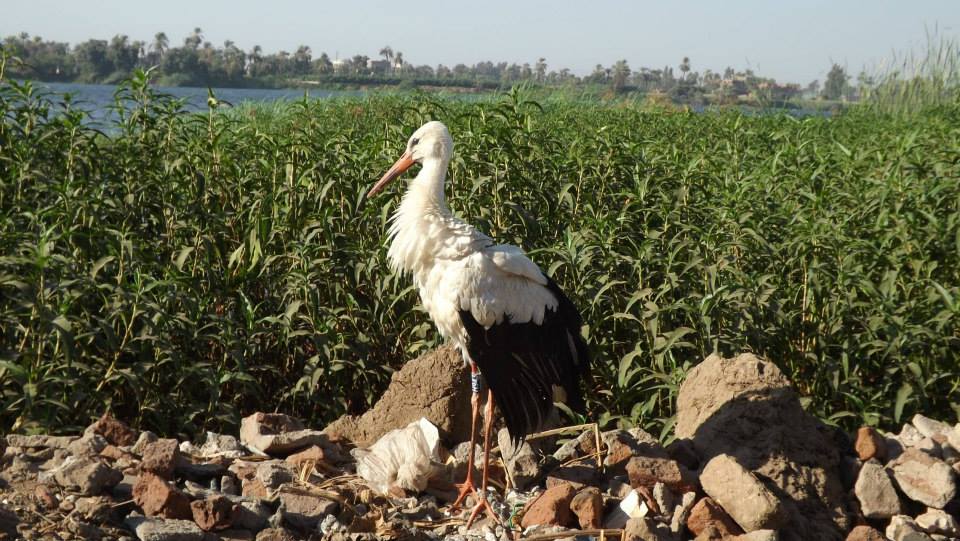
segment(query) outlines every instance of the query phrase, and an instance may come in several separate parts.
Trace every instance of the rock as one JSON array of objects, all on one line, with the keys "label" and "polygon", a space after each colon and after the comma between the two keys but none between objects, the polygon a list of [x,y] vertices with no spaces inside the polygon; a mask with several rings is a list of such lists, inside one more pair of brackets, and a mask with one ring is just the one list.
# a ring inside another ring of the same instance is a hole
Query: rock
[{"label": "rock", "polygon": [[626,541],[670,541],[673,537],[671,532],[664,526],[647,517],[642,518],[632,518],[627,521],[621,540]]},{"label": "rock", "polygon": [[743,533],[743,531],[726,512],[709,497],[705,497],[696,503],[691,510],[686,523],[687,527],[695,536],[699,536],[703,532],[712,527],[723,536],[731,536]]},{"label": "rock", "polygon": [[307,463],[315,465],[324,463],[325,459],[323,448],[317,445],[313,445],[299,452],[293,454],[286,457],[286,462],[294,467],[298,471]]},{"label": "rock", "polygon": [[254,541],[256,534],[250,531],[241,529],[228,529],[217,532],[217,537],[219,537],[219,541]]},{"label": "rock", "polygon": [[249,453],[235,436],[219,434],[207,431],[206,434],[206,440],[199,450],[199,455],[204,458],[216,458],[220,457],[231,458],[239,458],[247,455]]},{"label": "rock", "polygon": [[315,529],[320,521],[327,515],[336,514],[339,507],[338,503],[301,488],[290,486],[283,486],[278,495],[282,504],[284,521],[294,527],[306,531]]},{"label": "rock", "polygon": [[935,534],[940,534],[953,537],[960,536],[960,528],[956,519],[950,514],[938,509],[928,509],[925,513],[918,515],[915,520],[917,527],[926,533]]},{"label": "rock", "polygon": [[736,541],[779,541],[779,536],[776,530],[755,530],[732,538]]},{"label": "rock", "polygon": [[919,442],[923,440],[924,435],[912,425],[909,422],[903,425],[900,434],[895,437],[905,449],[916,446]]},{"label": "rock", "polygon": [[909,448],[899,457],[887,466],[892,469],[896,482],[905,495],[911,499],[933,508],[943,509],[949,501],[955,497],[957,490],[954,471],[947,464],[915,448]]},{"label": "rock", "polygon": [[700,458],[697,456],[696,451],[691,440],[687,439],[676,439],[666,447],[668,456],[690,471],[696,471],[700,469]]},{"label": "rock", "polygon": [[100,435],[88,432],[78,439],[72,442],[68,445],[67,450],[71,455],[80,456],[94,456],[99,454],[108,444],[106,440]]},{"label": "rock", "polygon": [[871,458],[875,458],[882,463],[885,462],[887,456],[885,439],[873,428],[865,426],[858,429],[855,445],[855,449],[860,460],[865,462]]},{"label": "rock", "polygon": [[40,507],[48,510],[52,510],[57,508],[59,504],[59,499],[53,490],[49,487],[43,484],[38,484],[34,490],[34,497]]},{"label": "rock", "polygon": [[241,423],[240,440],[243,445],[258,452],[270,455],[287,455],[303,449],[312,445],[332,445],[329,436],[321,431],[305,429],[303,423],[299,420],[283,414],[258,412],[242,419]]},{"label": "rock", "polygon": [[225,494],[230,495],[240,495],[240,488],[236,480],[233,476],[229,475],[225,475],[221,477],[220,482],[221,491]]},{"label": "rock", "polygon": [[[608,475],[619,475],[624,473],[628,461],[635,456],[654,458],[668,459],[669,455],[656,438],[639,428],[628,430],[614,430],[601,433],[601,440],[607,450],[603,463]],[[588,439],[589,452],[593,452],[591,443]]]},{"label": "rock", "polygon": [[541,477],[542,473],[542,468],[539,455],[530,442],[523,441],[519,447],[515,448],[505,427],[498,432],[498,441],[502,457],[508,474],[512,480],[515,487],[522,490]]},{"label": "rock", "polygon": [[202,530],[207,531],[223,530],[232,526],[235,515],[235,504],[225,497],[220,497],[209,498],[204,500],[197,500],[190,503],[193,519]]},{"label": "rock", "polygon": [[140,541],[204,541],[204,532],[190,520],[174,520],[158,518],[151,518],[133,514],[127,517],[123,523],[134,532]]},{"label": "rock", "polygon": [[727,454],[765,483],[782,501],[789,520],[779,532],[784,541],[798,541],[803,539],[842,540],[850,525],[845,506],[845,492],[839,471],[840,455],[833,437],[834,432],[803,410],[796,392],[778,367],[751,354],[743,354],[731,360],[712,355],[689,371],[679,391],[676,436],[690,439],[703,464],[719,454]]},{"label": "rock", "polygon": [[536,525],[555,525],[568,527],[575,524],[570,506],[576,492],[572,486],[564,484],[546,490],[537,498],[531,502],[523,512],[521,527],[526,528]]},{"label": "rock", "polygon": [[126,501],[133,498],[133,487],[139,477],[131,475],[124,474],[123,478],[111,489],[110,494],[119,501]]},{"label": "rock", "polygon": [[74,503],[74,513],[82,519],[89,522],[104,523],[110,520],[114,511],[114,502],[110,497],[104,496],[78,497]]},{"label": "rock", "polygon": [[471,423],[471,394],[469,382],[469,372],[458,351],[449,344],[406,363],[402,369],[393,374],[390,385],[380,400],[368,411],[359,417],[346,415],[325,428],[324,432],[347,439],[362,447],[369,447],[388,431],[406,426],[410,423],[424,417],[437,426],[443,439],[455,443],[469,440]]},{"label": "rock", "polygon": [[912,425],[925,437],[933,438],[936,435],[940,434],[947,435],[951,430],[950,425],[942,422],[931,419],[920,414],[916,414],[911,420]]},{"label": "rock", "polygon": [[599,489],[595,487],[588,487],[580,490],[573,498],[570,504],[570,508],[577,517],[581,529],[597,529],[601,527],[603,516],[603,500]]},{"label": "rock", "polygon": [[123,479],[123,474],[119,471],[106,465],[98,460],[87,456],[70,456],[60,466],[50,472],[52,479],[61,487],[78,491],[85,495],[97,495],[113,487]]},{"label": "rock", "polygon": [[241,496],[253,498],[266,499],[271,498],[268,490],[262,481],[256,478],[242,479]]},{"label": "rock", "polygon": [[9,434],[5,436],[6,445],[12,448],[26,448],[33,449],[40,448],[67,449],[71,443],[72,443],[80,438],[73,436],[24,435],[16,434]]},{"label": "rock", "polygon": [[683,494],[680,503],[674,507],[670,525],[671,531],[676,534],[681,534],[687,522],[691,512],[696,502],[696,493],[692,491]]},{"label": "rock", "polygon": [[179,452],[178,441],[175,439],[160,439],[144,446],[141,465],[141,471],[153,473],[165,479],[172,479],[180,456]]},{"label": "rock", "polygon": [[258,532],[266,528],[270,517],[274,512],[259,501],[240,501],[235,509],[235,513],[233,521],[233,526],[237,528]]},{"label": "rock", "polygon": [[104,413],[97,421],[88,427],[85,432],[90,432],[100,435],[109,443],[115,446],[126,446],[134,444],[137,439],[137,432],[124,423],[114,418],[108,413]]},{"label": "rock", "polygon": [[153,517],[157,516],[172,519],[192,519],[193,515],[191,510],[189,498],[182,492],[157,475],[149,472],[144,472],[139,477],[133,488],[134,501],[144,512],[148,516]]},{"label": "rock", "polygon": [[569,465],[555,469],[547,476],[546,483],[547,488],[566,483],[571,485],[578,490],[588,486],[596,486],[599,481],[599,474],[595,468],[591,466],[579,465]]},{"label": "rock", "polygon": [[142,456],[148,444],[155,442],[159,439],[157,435],[150,431],[145,431],[141,431],[136,441],[131,448],[131,452],[137,455]]},{"label": "rock", "polygon": [[946,433],[948,444],[955,450],[960,452],[960,423],[959,423]]},{"label": "rock", "polygon": [[643,518],[649,513],[649,509],[646,503],[641,497],[637,490],[631,490],[626,497],[622,499],[618,506],[604,519],[604,528],[624,528],[628,520],[632,518]]},{"label": "rock", "polygon": [[261,482],[268,492],[277,489],[283,484],[293,481],[296,477],[297,473],[293,466],[282,461],[269,461],[261,464],[257,467],[256,474],[256,479]]},{"label": "rock", "polygon": [[885,532],[887,538],[894,541],[932,541],[930,537],[919,531],[915,522],[911,517],[904,515],[895,515],[891,520]]},{"label": "rock", "polygon": [[228,470],[224,465],[216,463],[195,463],[185,457],[180,456],[177,461],[175,472],[178,476],[195,481],[207,481],[220,478]]},{"label": "rock", "polygon": [[283,528],[271,528],[259,532],[256,538],[256,541],[296,541],[296,537],[291,534],[290,532]]},{"label": "rock", "polygon": [[846,541],[887,541],[887,539],[883,533],[867,525],[860,525],[852,529],[846,538]]},{"label": "rock", "polygon": [[626,471],[629,477],[631,486],[635,488],[642,488],[652,489],[659,481],[675,491],[682,492],[689,488],[689,483],[685,482],[684,477],[677,462],[669,458],[664,458],[644,456],[634,456],[626,462]]},{"label": "rock", "polygon": [[565,463],[575,458],[591,454],[584,450],[588,448],[592,449],[596,446],[594,440],[596,437],[594,430],[589,429],[584,431],[576,438],[567,441],[554,452],[553,456],[557,463]]},{"label": "rock", "polygon": [[759,479],[728,455],[722,454],[716,456],[708,462],[701,474],[700,481],[705,492],[716,502],[747,532],[764,529],[780,529],[787,521],[786,513],[780,501]]},{"label": "rock", "polygon": [[873,519],[881,519],[888,518],[901,513],[901,504],[895,487],[886,470],[875,459],[863,464],[854,489],[855,494],[860,503],[861,511],[865,517]]},{"label": "rock", "polygon": [[672,516],[674,505],[674,497],[673,493],[664,483],[658,482],[653,486],[653,498],[656,503],[661,515],[667,517]]},{"label": "rock", "polygon": [[916,449],[922,451],[936,458],[942,458],[941,447],[937,441],[929,437],[925,437],[913,447]]}]

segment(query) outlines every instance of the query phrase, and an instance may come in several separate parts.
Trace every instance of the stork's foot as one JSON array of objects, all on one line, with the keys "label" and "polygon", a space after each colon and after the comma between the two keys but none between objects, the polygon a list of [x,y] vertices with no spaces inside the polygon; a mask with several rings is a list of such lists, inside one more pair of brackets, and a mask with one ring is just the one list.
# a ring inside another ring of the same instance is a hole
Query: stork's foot
[{"label": "stork's foot", "polygon": [[466,528],[469,529],[481,510],[485,509],[487,513],[498,525],[502,525],[502,521],[484,496],[486,495],[478,493],[475,496],[479,499],[474,506],[468,519],[466,524]]},{"label": "stork's foot", "polygon": [[478,493],[477,489],[473,483],[471,478],[469,477],[462,483],[454,485],[459,489],[458,497],[452,505],[450,509],[457,510],[466,500],[467,496],[471,495],[475,495],[475,499],[482,499]]}]

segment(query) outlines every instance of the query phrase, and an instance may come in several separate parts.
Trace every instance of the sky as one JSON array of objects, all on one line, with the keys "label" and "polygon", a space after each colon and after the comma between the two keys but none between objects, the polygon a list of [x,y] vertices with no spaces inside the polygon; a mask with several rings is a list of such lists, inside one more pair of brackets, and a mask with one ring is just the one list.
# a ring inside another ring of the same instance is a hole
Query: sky
[{"label": "sky", "polygon": [[569,68],[580,76],[589,73],[597,63],[607,66],[622,58],[633,68],[675,66],[687,55],[695,71],[752,68],[757,74],[805,84],[815,79],[823,80],[832,63],[842,64],[854,75],[864,68],[872,70],[894,55],[922,49],[931,31],[946,39],[960,38],[960,0],[805,0],[799,3],[774,0],[698,0],[650,1],[582,0],[574,2],[530,0],[459,2],[448,0],[391,1],[193,0],[134,1],[128,0],[1,0],[0,37],[25,32],[48,39],[76,43],[91,38],[108,39],[118,33],[149,42],[157,31],[165,31],[173,44],[180,44],[195,26],[202,28],[205,39],[219,46],[228,38],[247,51],[259,43],[265,52],[292,51],[302,44],[310,46],[315,57],[324,51],[332,58],[362,54],[373,57],[387,44],[413,64],[471,64],[487,60],[534,64],[539,57],[546,58],[548,69]]}]

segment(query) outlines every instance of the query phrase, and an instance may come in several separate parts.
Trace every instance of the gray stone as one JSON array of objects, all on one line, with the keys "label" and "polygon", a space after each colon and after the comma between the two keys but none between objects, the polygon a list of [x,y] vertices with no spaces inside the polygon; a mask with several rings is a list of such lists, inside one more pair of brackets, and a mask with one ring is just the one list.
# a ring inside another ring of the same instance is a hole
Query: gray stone
[{"label": "gray stone", "polygon": [[303,423],[299,420],[283,414],[258,412],[242,419],[241,423],[240,438],[241,443],[252,450],[269,455],[287,455],[312,445],[329,445],[329,435],[317,430],[305,429]]},{"label": "gray stone", "polygon": [[779,535],[777,531],[773,530],[757,530],[734,537],[736,541],[779,541]]},{"label": "gray stone", "polygon": [[262,503],[255,501],[239,501],[234,518],[233,527],[252,531],[256,533],[264,529],[268,526],[268,521],[273,513],[271,509]]},{"label": "gray stone", "polygon": [[206,440],[199,450],[200,456],[207,458],[219,457],[236,458],[242,457],[250,454],[235,436],[219,434],[207,431],[206,435]]},{"label": "gray stone", "polygon": [[256,474],[256,478],[261,481],[268,491],[277,489],[283,484],[293,481],[296,477],[297,473],[295,469],[284,461],[275,460],[262,463],[257,467]]},{"label": "gray stone", "polygon": [[699,479],[705,493],[712,498],[747,532],[763,529],[778,529],[787,522],[786,513],[780,501],[756,476],[741,465],[732,456],[721,454],[710,460],[705,467]]},{"label": "gray stone", "polygon": [[81,456],[91,456],[98,455],[108,444],[107,440],[98,434],[91,432],[87,432],[81,438],[70,443],[67,448],[68,452],[74,455]]},{"label": "gray stone", "polygon": [[139,541],[204,541],[204,533],[193,521],[174,519],[148,518],[141,515],[132,514],[125,519],[124,524],[135,533]]},{"label": "gray stone", "polygon": [[285,522],[296,528],[304,530],[313,530],[325,516],[337,513],[339,506],[337,502],[330,500],[304,489],[291,486],[283,486],[278,494],[283,511],[282,515]]},{"label": "gray stone", "polygon": [[33,448],[44,448],[67,449],[68,445],[80,438],[73,436],[23,435],[17,434],[9,434],[5,436],[6,443],[10,447]]},{"label": "gray stone", "polygon": [[905,449],[916,446],[924,438],[923,434],[910,423],[903,424],[903,426],[900,433],[896,437],[898,441],[902,444]]},{"label": "gray stone", "polygon": [[678,534],[682,533],[692,510],[696,502],[696,492],[687,492],[682,495],[680,503],[674,507],[673,514],[671,519],[670,528],[673,533]]},{"label": "gray stone", "polygon": [[498,440],[500,451],[508,473],[514,484],[519,489],[525,489],[536,480],[541,477],[543,472],[541,463],[537,453],[530,442],[525,441],[521,443],[519,447],[514,447],[506,427],[498,432]]},{"label": "gray stone", "polygon": [[957,490],[954,471],[949,465],[915,448],[909,448],[899,458],[887,465],[892,469],[896,482],[903,493],[911,499],[933,508],[943,509],[949,501],[955,497]]},{"label": "gray stone", "polygon": [[862,513],[865,517],[875,519],[889,518],[901,513],[901,504],[895,487],[886,470],[876,461],[872,460],[863,464],[854,488],[855,494],[860,503]]},{"label": "gray stone", "polygon": [[911,421],[912,424],[923,436],[932,438],[934,436],[938,434],[946,435],[951,429],[950,425],[924,416],[920,414],[915,414]]},{"label": "gray stone", "polygon": [[904,515],[895,515],[891,520],[884,533],[888,539],[895,541],[932,541],[930,537],[919,530],[915,522],[911,517]]},{"label": "gray stone", "polygon": [[137,455],[142,456],[145,450],[148,445],[155,442],[159,439],[157,435],[150,431],[145,430],[140,433],[136,441],[131,448],[131,452]]},{"label": "gray stone", "polygon": [[622,537],[623,541],[668,541],[673,538],[672,534],[666,526],[655,521],[648,517],[630,518],[626,523]]},{"label": "gray stone", "polygon": [[674,508],[674,496],[672,491],[662,482],[657,482],[653,489],[653,496],[661,515],[667,517],[671,516]]},{"label": "gray stone", "polygon": [[918,528],[927,533],[945,535],[955,537],[960,536],[960,528],[955,518],[950,514],[938,509],[928,509],[926,512],[916,517],[915,521]]},{"label": "gray stone", "polygon": [[59,486],[78,491],[85,495],[97,495],[117,485],[123,478],[123,474],[119,471],[108,466],[96,459],[83,456],[70,456],[59,467],[50,472],[51,477]]}]

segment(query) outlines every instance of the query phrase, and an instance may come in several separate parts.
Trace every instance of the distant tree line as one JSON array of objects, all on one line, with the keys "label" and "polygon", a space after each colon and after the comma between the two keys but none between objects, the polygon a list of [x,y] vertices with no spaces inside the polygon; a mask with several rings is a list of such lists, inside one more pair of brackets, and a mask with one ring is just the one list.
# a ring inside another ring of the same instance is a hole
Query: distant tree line
[{"label": "distant tree line", "polygon": [[794,84],[781,84],[773,79],[757,75],[752,70],[738,71],[728,67],[722,73],[706,69],[702,73],[694,70],[689,58],[684,57],[675,71],[674,67],[631,69],[626,60],[620,60],[608,67],[598,64],[589,75],[579,77],[566,68],[550,70],[544,57],[533,63],[479,62],[473,65],[416,65],[405,59],[403,53],[385,45],[374,58],[359,54],[341,59],[332,59],[325,51],[315,58],[309,46],[301,45],[294,52],[282,51],[267,55],[258,44],[246,52],[229,39],[220,48],[205,39],[201,28],[195,28],[179,47],[172,46],[165,32],[158,32],[150,43],[130,39],[125,35],[117,35],[109,40],[91,39],[73,46],[24,33],[4,38],[0,46],[21,61],[8,67],[9,74],[16,77],[63,82],[112,83],[127,77],[134,68],[156,68],[162,84],[174,86],[298,86],[315,84],[427,86],[482,88],[504,87],[524,82],[548,86],[571,86],[588,85],[606,87],[611,93],[640,92],[683,103],[736,101],[746,99],[784,101],[801,96],[837,99],[850,95],[849,79],[842,67],[834,65],[821,92],[817,80],[804,88]]}]

